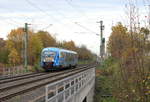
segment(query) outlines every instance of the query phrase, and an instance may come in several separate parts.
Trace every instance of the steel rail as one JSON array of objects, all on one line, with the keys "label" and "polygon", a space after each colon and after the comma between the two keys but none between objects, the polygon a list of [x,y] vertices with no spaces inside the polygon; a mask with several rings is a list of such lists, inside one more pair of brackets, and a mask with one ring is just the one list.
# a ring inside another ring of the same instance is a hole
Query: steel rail
[{"label": "steel rail", "polygon": [[[32,75],[30,76],[35,75],[41,73],[45,73],[43,72],[37,72],[39,73],[35,72],[33,73],[29,73],[17,75],[11,76],[13,75],[10,75],[6,77],[0,77],[0,84],[6,82],[10,82],[5,80],[9,80],[12,81],[18,79],[23,79],[23,77],[27,78],[26,77],[28,78],[28,76]],[[80,64],[80,65],[77,66],[80,67],[85,65],[86,64],[82,65],[84,64]]]},{"label": "steel rail", "polygon": [[[29,73],[27,73],[15,75],[10,75],[4,76],[0,76],[0,81],[3,80],[11,79],[19,77],[27,76],[30,75],[37,74],[37,72],[32,72],[34,73],[31,72]],[[43,72],[38,72],[41,73]]]},{"label": "steel rail", "polygon": [[44,73],[41,72],[39,73],[31,73],[33,74],[29,73],[31,74],[26,74],[18,76],[16,76],[14,77],[1,80],[0,79],[0,84],[8,83],[8,82],[20,80],[28,78],[33,77],[44,75],[47,73],[42,72]]},{"label": "steel rail", "polygon": [[[18,78],[15,79],[5,80],[1,82],[0,83],[0,92],[10,89],[14,87],[15,87],[28,84],[28,83],[32,83],[38,81],[51,77],[52,77],[56,74],[57,75],[63,74],[65,70],[63,71],[51,73],[46,73],[31,75]],[[70,68],[69,70],[71,70]],[[67,69],[66,71],[68,71]]]},{"label": "steel rail", "polygon": [[[22,82],[17,81],[19,80],[15,81],[9,82],[8,83],[4,83],[0,84],[0,92],[2,92],[6,90],[10,89],[14,87],[18,87],[19,86],[24,85],[35,82],[46,79],[50,77],[53,77],[54,76],[63,74],[71,70],[66,70],[66,71],[54,73],[48,73],[43,75],[36,78],[32,77],[27,78],[29,79],[20,80]],[[86,67],[85,65],[84,67]],[[79,68],[81,68],[80,66]]]}]

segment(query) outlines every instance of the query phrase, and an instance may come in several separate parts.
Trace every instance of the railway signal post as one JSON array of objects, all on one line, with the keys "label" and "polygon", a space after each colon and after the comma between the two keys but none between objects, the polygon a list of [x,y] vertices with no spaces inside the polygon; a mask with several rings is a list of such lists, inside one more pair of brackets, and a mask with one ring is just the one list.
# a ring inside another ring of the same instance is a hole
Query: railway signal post
[{"label": "railway signal post", "polygon": [[105,38],[103,36],[103,32],[104,28],[103,21],[100,21],[96,23],[100,23],[100,53],[101,61],[103,61],[105,53]]}]

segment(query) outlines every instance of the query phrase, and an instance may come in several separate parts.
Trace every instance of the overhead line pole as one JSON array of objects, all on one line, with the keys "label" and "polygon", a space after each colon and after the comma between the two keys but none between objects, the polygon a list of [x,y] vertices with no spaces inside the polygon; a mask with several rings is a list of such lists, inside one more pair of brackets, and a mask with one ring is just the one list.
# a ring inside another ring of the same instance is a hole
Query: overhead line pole
[{"label": "overhead line pole", "polygon": [[24,28],[25,33],[25,37],[24,42],[25,46],[24,53],[24,67],[26,70],[27,72],[28,68],[27,69],[28,65],[28,25],[29,25],[31,24],[25,23],[25,30]]},{"label": "overhead line pole", "polygon": [[104,59],[105,49],[105,38],[103,38],[103,32],[104,28],[103,21],[100,21],[96,23],[100,23],[100,55],[102,61]]}]

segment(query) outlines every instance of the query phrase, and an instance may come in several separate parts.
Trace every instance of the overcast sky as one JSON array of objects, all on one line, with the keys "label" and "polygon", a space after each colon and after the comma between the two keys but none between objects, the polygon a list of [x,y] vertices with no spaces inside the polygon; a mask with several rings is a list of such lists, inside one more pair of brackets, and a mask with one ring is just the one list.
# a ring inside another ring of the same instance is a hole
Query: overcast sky
[{"label": "overcast sky", "polygon": [[[110,35],[111,31],[111,26],[116,24],[116,23],[122,21],[120,22],[126,23],[127,21],[125,15],[125,10],[126,12],[125,5],[128,0],[0,0],[0,33],[0,37],[5,39],[7,38],[7,34],[12,30],[10,29],[15,29],[18,27],[24,27],[24,23],[26,22],[31,24],[29,27],[35,31],[42,30],[48,31],[60,41],[65,40],[67,41],[72,40],[79,46],[83,44],[87,46],[89,49],[98,54],[99,52],[99,43],[100,38],[95,34],[99,34],[99,26],[98,21],[103,20],[105,28],[104,32],[104,36],[107,40]],[[149,1],[147,0],[138,0],[139,5],[142,9],[142,13],[147,12],[141,7]]]}]

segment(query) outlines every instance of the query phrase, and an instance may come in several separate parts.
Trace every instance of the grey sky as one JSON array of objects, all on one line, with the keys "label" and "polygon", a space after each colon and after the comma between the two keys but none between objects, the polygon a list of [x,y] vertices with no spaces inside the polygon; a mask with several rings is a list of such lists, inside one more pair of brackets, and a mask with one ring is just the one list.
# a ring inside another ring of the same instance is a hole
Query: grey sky
[{"label": "grey sky", "polygon": [[[71,40],[75,41],[76,44],[79,45],[85,44],[89,49],[98,54],[99,52],[99,36],[97,36],[92,32],[99,33],[99,24],[96,23],[97,21],[102,20],[104,21],[105,29],[104,34],[107,40],[111,32],[111,26],[117,22],[122,21],[123,23],[126,22],[125,11],[125,4],[129,0],[0,0],[0,14],[1,12],[0,18],[0,22],[1,26],[0,31],[0,37],[6,38],[7,34],[9,33],[11,29],[15,29],[18,27],[23,27],[25,22],[33,24],[29,28],[36,30],[34,31],[41,30],[46,30],[53,34],[58,40]],[[148,0],[139,0],[138,5],[141,6],[148,2]],[[76,24],[74,23],[78,21],[78,24],[82,25],[86,28],[90,29],[91,30],[87,30],[83,28]],[[93,32],[89,31],[92,30]]]}]

